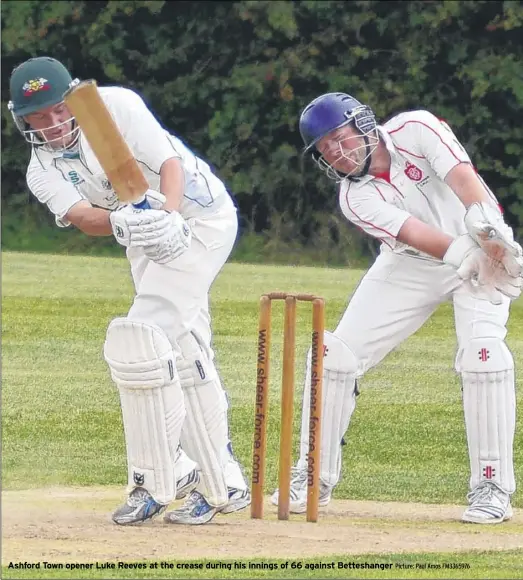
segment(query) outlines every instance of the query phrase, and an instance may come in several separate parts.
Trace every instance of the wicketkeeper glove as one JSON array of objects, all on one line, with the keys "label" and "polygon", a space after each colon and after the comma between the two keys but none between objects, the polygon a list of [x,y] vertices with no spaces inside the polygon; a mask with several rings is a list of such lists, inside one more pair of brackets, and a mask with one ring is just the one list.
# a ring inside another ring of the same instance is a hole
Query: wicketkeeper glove
[{"label": "wicketkeeper glove", "polygon": [[511,276],[523,276],[523,249],[514,239],[512,228],[505,223],[501,211],[489,203],[475,203],[468,207],[464,220],[467,230],[470,235],[485,252],[493,259],[501,262]]},{"label": "wicketkeeper glove", "polygon": [[466,234],[455,239],[448,249],[442,261],[455,268],[458,275],[467,285],[472,294],[481,299],[488,300],[493,304],[498,305],[503,302],[503,295],[513,300],[520,296],[523,285],[523,277],[510,275],[502,263],[490,257],[476,242],[470,235]]}]

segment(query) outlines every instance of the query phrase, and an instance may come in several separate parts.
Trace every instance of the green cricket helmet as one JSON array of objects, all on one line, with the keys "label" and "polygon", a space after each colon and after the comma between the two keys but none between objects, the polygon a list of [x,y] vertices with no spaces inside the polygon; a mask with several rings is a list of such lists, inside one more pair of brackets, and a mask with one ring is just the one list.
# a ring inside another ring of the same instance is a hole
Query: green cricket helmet
[{"label": "green cricket helmet", "polygon": [[[77,83],[78,79],[73,80],[72,76],[65,66],[58,60],[46,56],[28,59],[13,70],[10,80],[10,99],[8,106],[16,125],[26,140],[33,144],[44,144],[49,141],[42,140],[41,135],[36,135],[37,131],[32,130],[23,117],[40,110],[63,102],[63,95],[72,85]],[[72,116],[67,122],[73,121],[73,131],[79,132]]]}]

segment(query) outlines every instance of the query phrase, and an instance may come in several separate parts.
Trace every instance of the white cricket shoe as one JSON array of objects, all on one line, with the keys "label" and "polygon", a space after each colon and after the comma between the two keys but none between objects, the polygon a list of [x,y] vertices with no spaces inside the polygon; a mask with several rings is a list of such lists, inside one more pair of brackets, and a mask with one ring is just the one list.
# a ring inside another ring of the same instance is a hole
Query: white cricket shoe
[{"label": "white cricket shoe", "polygon": [[493,482],[482,482],[471,491],[467,496],[469,502],[469,506],[462,515],[462,522],[485,524],[495,524],[500,523],[511,518],[513,514],[512,507],[510,501],[510,495],[503,490]]},{"label": "white cricket shoe", "polygon": [[129,525],[142,523],[160,514],[166,510],[167,505],[156,502],[149,492],[145,488],[137,487],[132,490],[127,499],[127,501],[114,512],[112,518],[115,523],[121,525]]},{"label": "white cricket shoe", "polygon": [[222,508],[217,508],[209,504],[204,496],[199,491],[192,491],[188,498],[182,506],[172,511],[168,512],[164,515],[164,522],[174,524],[199,525],[210,522],[213,518]]},{"label": "white cricket shoe", "polygon": [[250,505],[251,501],[251,496],[249,488],[241,489],[228,487],[229,503],[222,509],[220,513],[225,515],[236,512],[245,508]]},{"label": "white cricket shoe", "polygon": [[229,503],[222,507],[218,508],[210,505],[202,494],[196,490],[191,492],[188,498],[182,506],[165,514],[164,519],[166,523],[176,524],[199,525],[207,523],[211,521],[217,513],[228,514],[241,510],[248,506],[251,502],[250,490],[246,489],[242,490],[228,487]]},{"label": "white cricket shoe", "polygon": [[[299,467],[292,467],[291,474],[290,499],[289,508],[290,512],[298,514],[305,513],[307,508],[307,469]],[[320,481],[319,506],[324,507],[328,505],[331,499],[332,493],[332,487]],[[271,503],[276,506],[278,505],[279,495],[279,491],[277,488],[271,497]]]}]

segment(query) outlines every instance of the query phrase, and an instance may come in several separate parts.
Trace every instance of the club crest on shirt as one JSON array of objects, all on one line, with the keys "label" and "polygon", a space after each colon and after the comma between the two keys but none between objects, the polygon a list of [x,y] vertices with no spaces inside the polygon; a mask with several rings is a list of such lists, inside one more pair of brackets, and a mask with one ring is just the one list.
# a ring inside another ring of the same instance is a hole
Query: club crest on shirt
[{"label": "club crest on shirt", "polygon": [[417,182],[421,180],[423,176],[422,172],[418,167],[411,163],[406,163],[406,166],[404,171],[407,177],[413,181]]}]

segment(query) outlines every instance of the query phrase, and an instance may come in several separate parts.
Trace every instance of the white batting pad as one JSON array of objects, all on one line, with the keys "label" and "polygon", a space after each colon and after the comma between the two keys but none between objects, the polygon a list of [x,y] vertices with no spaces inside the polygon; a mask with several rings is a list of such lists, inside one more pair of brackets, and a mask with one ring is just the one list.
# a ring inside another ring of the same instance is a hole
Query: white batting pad
[{"label": "white batting pad", "polygon": [[183,395],[174,363],[174,355],[170,342],[159,327],[131,321],[125,318],[116,318],[109,325],[104,346],[104,357],[110,368],[112,377],[119,390],[127,452],[129,491],[137,486],[144,487],[160,504],[167,504],[174,499],[176,491],[174,464],[185,415]]},{"label": "white batting pad", "polygon": [[228,495],[225,472],[229,456],[227,448],[228,440],[228,433],[226,400],[216,370],[205,349],[201,347],[193,334],[189,334],[178,342],[183,356],[177,360],[177,366],[184,394],[187,414],[181,437],[183,447],[192,459],[197,462],[201,469],[200,490],[210,505],[217,507],[227,505]]},{"label": "white batting pad", "polygon": [[515,482],[513,462],[513,444],[515,431],[516,409],[514,369],[513,357],[505,343],[497,338],[475,338],[470,341],[458,355],[458,369],[462,376],[464,412],[471,469],[470,488],[474,489],[481,481],[493,481],[509,494],[515,492]]},{"label": "white batting pad", "polygon": [[[339,338],[327,330],[324,334],[324,349],[323,372],[320,471],[321,480],[325,483],[332,486],[337,484],[340,476],[341,468],[341,440],[348,427],[351,417],[356,405],[356,381],[357,361],[355,356],[347,345]],[[302,419],[300,442],[300,456],[299,465],[304,468],[307,464],[307,458],[309,443],[310,386],[311,364],[311,351],[309,350],[307,360],[306,375],[303,398]]]}]

